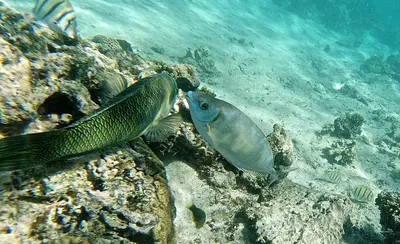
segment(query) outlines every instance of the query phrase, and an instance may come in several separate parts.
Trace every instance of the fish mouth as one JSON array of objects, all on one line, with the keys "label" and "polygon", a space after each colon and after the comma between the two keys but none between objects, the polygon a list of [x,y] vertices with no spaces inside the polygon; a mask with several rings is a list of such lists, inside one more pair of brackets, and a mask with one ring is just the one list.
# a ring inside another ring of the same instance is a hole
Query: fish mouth
[{"label": "fish mouth", "polygon": [[193,93],[195,92],[191,91],[189,91],[185,94],[185,98],[190,102],[193,102]]}]

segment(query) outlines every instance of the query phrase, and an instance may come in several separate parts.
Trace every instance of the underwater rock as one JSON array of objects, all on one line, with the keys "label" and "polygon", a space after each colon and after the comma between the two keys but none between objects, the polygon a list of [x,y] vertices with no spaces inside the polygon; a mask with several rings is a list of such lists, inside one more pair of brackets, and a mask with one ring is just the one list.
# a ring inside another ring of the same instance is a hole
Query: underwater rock
[{"label": "underwater rock", "polygon": [[340,138],[344,138],[348,139],[353,138],[358,135],[361,135],[362,130],[361,129],[362,124],[366,121],[364,119],[360,114],[356,113],[347,113],[343,115],[342,115],[334,120],[334,130],[331,134]]},{"label": "underwater rock", "polygon": [[[141,140],[132,144],[133,149],[123,148],[116,153],[107,154],[99,159],[90,161],[85,165],[73,164],[61,171],[49,165],[45,171],[25,170],[14,176],[10,186],[19,189],[3,193],[1,208],[2,229],[10,229],[9,233],[1,233],[0,238],[37,241],[41,240],[45,242],[56,239],[63,235],[85,236],[93,240],[93,243],[135,242],[140,243],[166,243],[174,236],[173,226],[174,208],[162,163]],[[16,212],[20,213],[12,218],[5,217]],[[17,180],[23,184],[19,186],[14,186]],[[49,169],[54,172],[49,174]],[[36,179],[42,179],[38,183]]]},{"label": "underwater rock", "polygon": [[[251,225],[257,236],[256,243],[269,243],[273,241],[275,243],[340,243],[342,238],[343,229],[343,225],[346,221],[351,210],[351,203],[347,197],[335,195],[322,194],[297,185],[286,180],[284,184],[280,184],[268,191],[263,191],[260,197],[268,200],[268,204],[259,204],[255,203],[248,207],[243,208],[244,216],[247,222]],[[277,210],[283,206],[287,211]]]},{"label": "underwater rock", "polygon": [[331,144],[331,146],[322,150],[323,154],[322,157],[327,159],[329,163],[333,164],[346,165],[350,165],[355,161],[356,157],[355,147],[356,143],[355,141],[347,139],[339,139]]},{"label": "underwater rock", "polygon": [[362,43],[362,38],[361,36],[357,36],[353,34],[350,34],[339,40],[335,42],[337,44],[347,48],[359,48]]},{"label": "underwater rock", "polygon": [[383,233],[385,237],[385,244],[396,244],[400,243],[400,193],[382,191],[378,196],[376,200],[376,204],[379,208],[381,213],[381,217],[380,222],[382,226]]},{"label": "underwater rock", "polygon": [[282,166],[286,167],[291,166],[294,160],[293,147],[292,141],[291,140],[287,135],[285,131],[280,124],[275,124],[273,127],[273,132],[268,135],[267,138],[270,144],[272,150],[274,154],[274,161],[275,167],[280,168],[280,166]]},{"label": "underwater rock", "polygon": [[216,67],[215,68],[215,63],[210,54],[208,49],[206,47],[202,46],[202,47],[198,48],[193,51],[191,50],[193,49],[188,48],[184,57],[178,58],[179,62],[191,64],[192,65],[199,68],[202,71],[210,75],[212,75],[218,73],[218,71]]},{"label": "underwater rock", "polygon": [[371,73],[380,74],[384,72],[383,55],[373,55],[365,61],[364,62],[361,66],[360,69],[365,72],[367,73]]},{"label": "underwater rock", "polygon": [[141,67],[146,65],[146,63],[142,57],[136,53],[134,53],[132,48],[130,44],[126,41],[112,38],[101,35],[97,35],[91,39],[92,41],[97,44],[96,46],[101,53],[117,61],[120,70],[126,70],[135,75],[139,74],[142,68]]},{"label": "underwater rock", "polygon": [[165,50],[162,46],[156,45],[154,47],[153,45],[150,49],[156,53],[161,54],[161,55],[165,54]]},{"label": "underwater rock", "polygon": [[164,71],[168,72],[168,74],[176,80],[178,88],[179,88],[186,92],[192,90],[194,90],[198,88],[200,84],[200,82],[197,71],[196,71],[195,67],[194,67],[190,65],[176,64],[172,64],[174,65],[163,65],[158,69],[155,71],[159,72]]},{"label": "underwater rock", "polygon": [[[351,202],[347,197],[323,193],[297,185],[286,179],[269,189],[267,177],[257,177],[251,174],[243,173],[221,158],[217,152],[208,148],[203,139],[196,133],[191,123],[184,122],[176,138],[171,138],[168,142],[164,142],[159,153],[161,159],[173,159],[166,167],[171,190],[174,196],[177,215],[175,222],[179,243],[267,243],[271,242],[282,243],[292,243],[296,241],[303,243],[340,243],[342,236],[344,224],[351,210]],[[200,206],[207,216],[207,220],[201,229],[196,229],[192,222],[192,217],[186,206],[192,202]],[[150,144],[156,153],[160,145]],[[276,126],[276,131],[281,132]]]},{"label": "underwater rock", "polygon": [[26,121],[32,118],[35,113],[35,107],[31,107],[32,99],[36,99],[32,94],[32,88],[30,80],[31,71],[30,62],[19,49],[4,40],[5,39],[0,38],[0,75],[2,78],[0,92],[1,124],[11,124]]},{"label": "underwater rock", "polygon": [[361,65],[360,69],[366,73],[371,73],[376,74],[387,75],[394,79],[399,80],[400,80],[400,55],[398,54],[392,54],[385,59],[387,60],[383,60],[383,55],[374,55],[372,56],[368,59]]},{"label": "underwater rock", "polygon": [[388,135],[389,136],[394,139],[397,143],[400,143],[400,121],[399,121],[395,120],[397,121],[392,121],[390,128],[390,132],[389,130]]},{"label": "underwater rock", "polygon": [[329,53],[331,49],[329,44],[327,44],[323,50],[324,52]]},{"label": "underwater rock", "polygon": [[400,54],[393,54],[389,56],[388,56],[386,60],[385,61],[385,65],[386,71],[392,78],[397,80],[400,81]]},{"label": "underwater rock", "polygon": [[0,23],[0,43],[2,64],[0,68],[3,81],[0,89],[1,127],[1,132],[21,133],[23,128],[41,115],[47,116],[53,114],[71,114],[76,119],[96,109],[97,105],[91,101],[89,91],[81,81],[85,80],[86,72],[80,72],[81,68],[89,66],[86,61],[88,55],[79,48],[65,44],[61,46],[59,38],[56,43],[53,38],[60,36],[46,30],[42,30],[27,16],[21,15],[2,5],[0,9],[1,18]]},{"label": "underwater rock", "polygon": [[[107,243],[126,242],[149,243],[167,243],[173,238],[174,232],[173,228],[174,206],[166,179],[164,165],[145,144],[139,140],[131,144],[132,148],[122,147],[118,153],[105,153],[97,160],[88,160],[85,155],[79,159],[57,162],[22,171],[6,172],[1,173],[0,210],[0,240],[8,240],[12,243],[29,243],[33,242],[60,243],[79,241],[79,243]],[[118,46],[115,52],[115,42],[107,42],[108,48],[84,39],[79,43],[65,43],[61,36],[36,25],[28,15],[21,15],[8,8],[0,2],[0,71],[3,81],[0,86],[1,133],[16,134],[23,132],[46,131],[71,122],[94,111],[99,107],[96,103],[96,92],[105,80],[114,74],[121,75],[131,83],[134,82],[133,77],[145,68],[155,70],[157,63],[134,60],[130,44],[117,39]],[[99,51],[100,47],[107,55]],[[128,57],[122,64],[122,58]]]}]

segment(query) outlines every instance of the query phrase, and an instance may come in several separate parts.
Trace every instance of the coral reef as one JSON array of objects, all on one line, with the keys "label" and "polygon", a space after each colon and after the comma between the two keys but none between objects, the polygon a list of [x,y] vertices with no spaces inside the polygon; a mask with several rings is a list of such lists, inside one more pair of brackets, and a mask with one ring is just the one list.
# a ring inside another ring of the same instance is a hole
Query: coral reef
[{"label": "coral reef", "polygon": [[368,73],[372,73],[379,74],[384,73],[384,68],[383,55],[374,55],[370,57],[361,65],[360,69],[365,72]]},{"label": "coral reef", "polygon": [[400,143],[400,121],[392,121],[392,123],[390,127],[390,132],[387,134],[392,138],[398,143]]},{"label": "coral reef", "polygon": [[380,222],[382,226],[383,232],[385,236],[385,244],[400,244],[400,194],[398,193],[382,191],[378,196],[376,200],[376,203],[379,207],[381,214],[381,218]]},{"label": "coral reef", "polygon": [[360,114],[356,113],[346,113],[346,114],[339,117],[334,120],[334,129],[332,133],[332,135],[342,138],[344,138],[349,139],[361,134],[362,130],[361,129],[362,124],[365,122],[363,117]]},{"label": "coral reef", "polygon": [[268,135],[267,138],[271,146],[271,148],[274,153],[274,161],[275,167],[280,168],[282,167],[280,166],[286,167],[291,166],[294,160],[293,147],[293,145],[291,139],[287,136],[285,131],[281,125],[277,124],[276,123],[273,127],[273,132]]},{"label": "coral reef", "polygon": [[323,126],[322,130],[316,133],[319,135],[324,135],[329,134],[332,136],[337,137],[341,139],[354,139],[362,133],[361,127],[365,121],[364,117],[357,113],[346,113],[342,115],[335,119],[333,124],[329,123]]},{"label": "coral reef", "polygon": [[210,55],[209,51],[206,47],[202,46],[202,47],[195,49],[194,51],[190,48],[187,49],[186,54],[184,57],[178,58],[179,62],[191,64],[192,65],[199,68],[201,71],[209,75],[214,75],[218,73],[218,71],[213,60]]},{"label": "coral reef", "polygon": [[[163,143],[149,143],[149,147],[140,139],[136,141],[79,158],[50,163],[40,167],[0,174],[0,239],[12,243],[197,243],[267,243],[271,242],[334,243],[340,242],[344,224],[350,209],[350,201],[344,196],[331,195],[297,185],[286,179],[269,189],[267,178],[241,172],[212,150],[196,132],[190,121],[181,93],[175,108],[185,119],[178,133]],[[167,71],[177,80],[181,89],[187,90],[198,87],[197,73],[191,66],[179,65],[169,65],[156,61],[146,61],[125,41],[102,36],[70,43],[60,35],[35,24],[32,18],[12,11],[0,2],[1,75],[4,81],[0,87],[1,135],[7,136],[23,132],[44,131],[63,126],[96,110],[99,106],[99,90],[105,80],[116,74],[131,84],[151,73]],[[292,164],[294,156],[292,142],[280,125],[275,125],[273,133],[268,136],[275,154],[277,167],[284,168]],[[205,48],[200,48],[190,54],[186,60],[208,74],[215,74],[216,70]],[[190,214],[186,207],[191,201],[203,210],[207,217],[205,224],[199,230],[193,225]]]},{"label": "coral reef", "polygon": [[356,143],[352,140],[340,139],[331,144],[331,146],[323,149],[323,153],[322,157],[327,158],[328,162],[333,164],[333,163],[341,165],[350,165],[354,162],[356,158],[355,147]]},{"label": "coral reef", "polygon": [[[1,206],[2,230],[9,230],[0,234],[1,238],[17,240],[47,241],[73,235],[87,237],[95,243],[112,243],[124,241],[129,241],[141,243],[151,243],[155,241],[166,244],[174,235],[172,222],[174,214],[174,209],[162,162],[158,160],[142,141],[136,141],[131,148],[121,148],[116,154],[109,154],[96,160],[90,160],[85,167],[78,164],[72,164],[60,171],[55,171],[50,174],[49,170],[40,171],[28,170],[13,174],[9,187],[15,189],[2,195],[3,200]],[[5,218],[12,214],[14,218]]]},{"label": "coral reef", "polygon": [[157,72],[165,71],[176,80],[177,84],[179,88],[186,92],[190,90],[194,90],[198,88],[200,84],[200,80],[199,79],[198,74],[194,67],[189,65],[173,64],[175,65],[164,65],[160,66],[157,70]]},{"label": "coral reef", "polygon": [[362,64],[360,68],[363,72],[368,73],[384,75],[387,75],[396,80],[400,80],[400,55],[398,54],[393,54],[389,56],[384,60],[384,59],[383,55],[374,55],[369,58]]}]

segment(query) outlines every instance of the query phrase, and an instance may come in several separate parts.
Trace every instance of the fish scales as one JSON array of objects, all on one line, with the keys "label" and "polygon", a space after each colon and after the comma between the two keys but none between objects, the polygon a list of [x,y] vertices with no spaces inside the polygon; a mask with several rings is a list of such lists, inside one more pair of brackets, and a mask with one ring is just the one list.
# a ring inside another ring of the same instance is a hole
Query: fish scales
[{"label": "fish scales", "polygon": [[[54,131],[33,134],[14,136],[6,138],[0,140],[0,170],[10,170],[18,168],[11,160],[21,160],[21,165],[29,165],[39,161],[43,163],[62,158],[80,155],[89,152],[137,138],[144,133],[153,122],[160,118],[160,116],[169,112],[172,106],[177,91],[176,82],[172,78],[165,74],[158,75],[146,78],[123,91],[115,97],[111,103],[89,116],[83,118],[65,128]],[[19,143],[25,151],[16,152]]]},{"label": "fish scales", "polygon": [[[277,179],[277,174],[274,168],[273,153],[269,144],[265,136],[255,123],[242,112],[231,104],[208,95],[197,92],[188,92],[187,96],[189,103],[191,116],[195,126],[201,136],[215,149],[219,152],[232,164],[236,167],[242,170],[271,175],[271,183]],[[206,105],[207,109],[201,108]]]}]

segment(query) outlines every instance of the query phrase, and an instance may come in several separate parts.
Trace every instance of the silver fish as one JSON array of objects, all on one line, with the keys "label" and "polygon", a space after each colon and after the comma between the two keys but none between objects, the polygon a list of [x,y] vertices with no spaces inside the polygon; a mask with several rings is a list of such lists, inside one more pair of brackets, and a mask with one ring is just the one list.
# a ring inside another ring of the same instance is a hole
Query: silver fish
[{"label": "silver fish", "polygon": [[349,193],[351,200],[362,203],[368,203],[373,201],[375,197],[373,192],[371,188],[367,186],[363,185],[356,185],[351,189]]},{"label": "silver fish", "polygon": [[48,25],[50,29],[56,32],[67,36],[74,39],[78,38],[76,27],[77,26],[76,19],[76,14],[69,0],[37,0],[33,10],[35,17],[40,20],[44,23]]},{"label": "silver fish", "polygon": [[189,104],[191,117],[197,130],[202,137],[227,160],[236,167],[241,170],[253,172],[264,175],[269,173],[270,177],[270,184],[277,180],[278,176],[274,168],[274,160],[272,151],[269,143],[262,132],[255,123],[236,107],[228,103],[201,92],[195,92],[189,91],[186,96]]}]

